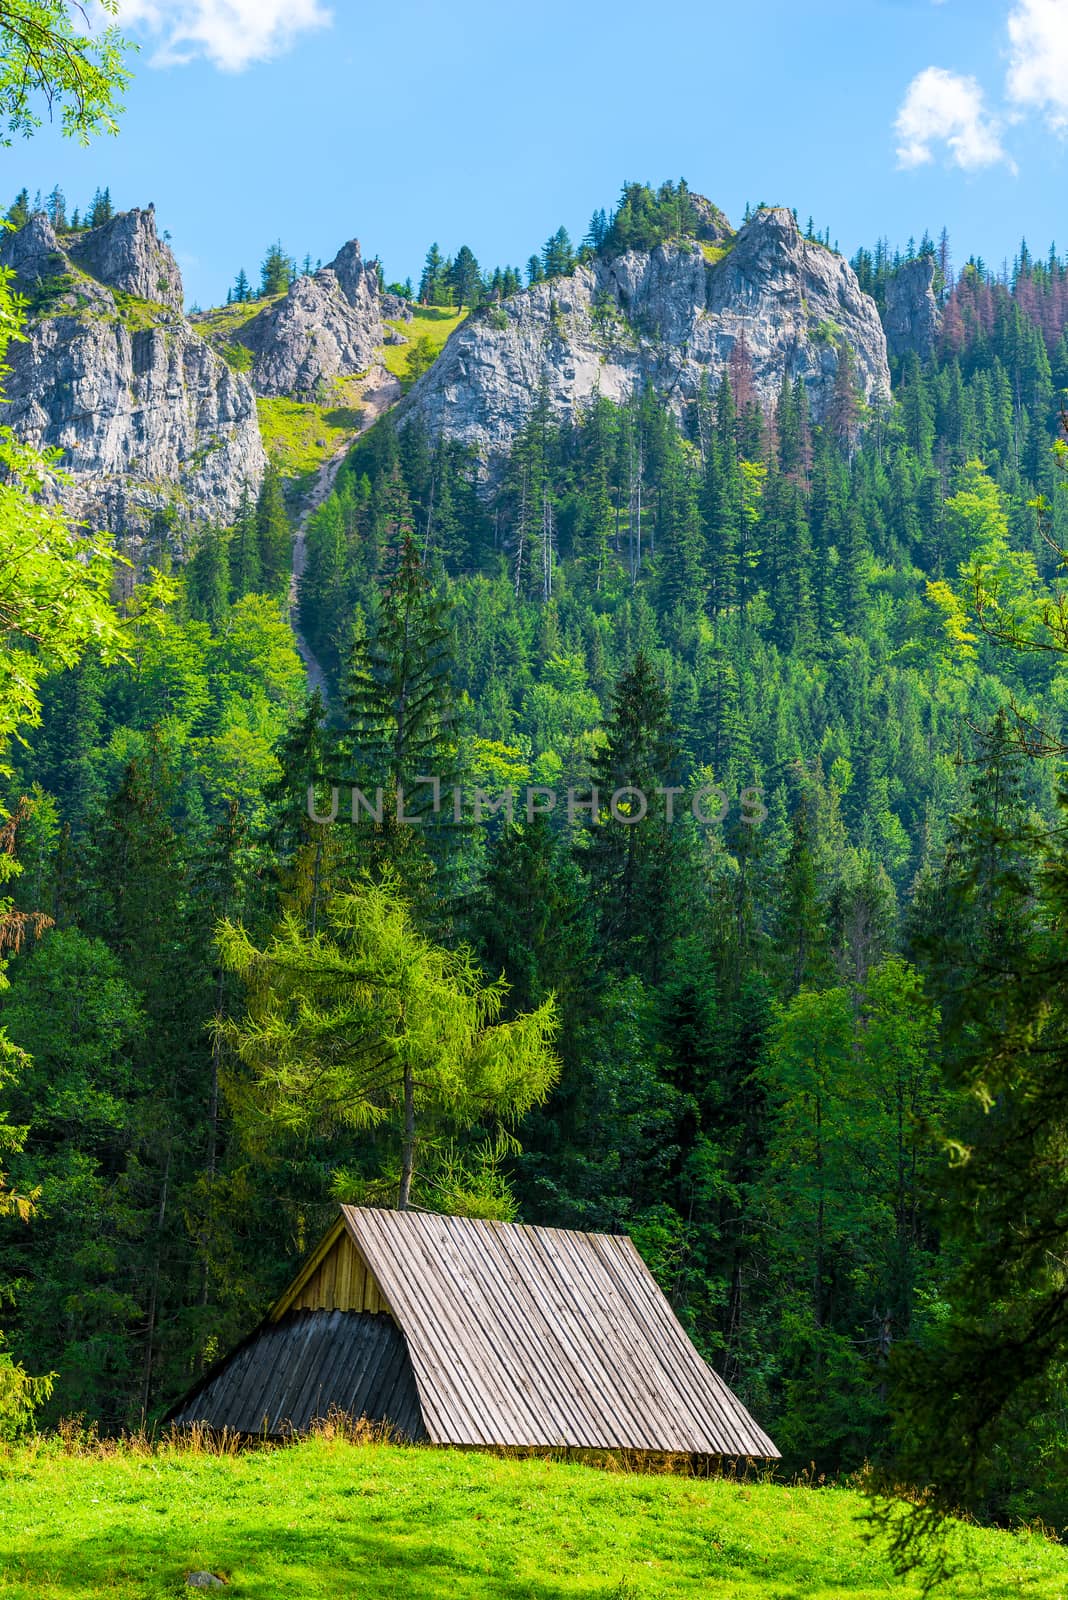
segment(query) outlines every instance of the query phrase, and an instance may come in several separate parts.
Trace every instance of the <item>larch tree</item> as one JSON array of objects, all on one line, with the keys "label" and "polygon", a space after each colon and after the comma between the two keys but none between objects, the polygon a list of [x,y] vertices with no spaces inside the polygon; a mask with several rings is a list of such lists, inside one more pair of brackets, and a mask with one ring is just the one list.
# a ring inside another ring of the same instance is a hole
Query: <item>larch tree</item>
[{"label": "larch tree", "polygon": [[243,1127],[255,1145],[278,1135],[394,1127],[399,1143],[400,1167],[396,1204],[401,1210],[410,1206],[419,1160],[451,1134],[491,1122],[505,1128],[546,1097],[559,1071],[553,1048],[557,1014],[551,997],[535,1010],[504,1022],[500,1017],[507,990],[503,981],[485,985],[470,951],[443,949],[420,933],[393,880],[337,896],[329,908],[329,930],[310,936],[301,917],[287,915],[267,944],[259,950],[241,926],[224,921],[216,932],[222,961],[245,985],[249,1004],[244,1016],[217,1025],[250,1074],[237,1093]]}]

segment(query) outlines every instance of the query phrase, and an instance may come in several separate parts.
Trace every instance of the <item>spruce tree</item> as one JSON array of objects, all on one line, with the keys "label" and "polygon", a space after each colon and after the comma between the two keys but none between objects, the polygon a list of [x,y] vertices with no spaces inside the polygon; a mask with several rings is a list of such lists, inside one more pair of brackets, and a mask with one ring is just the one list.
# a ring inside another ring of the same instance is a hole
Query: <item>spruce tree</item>
[{"label": "spruce tree", "polygon": [[256,529],[261,583],[265,593],[282,595],[288,588],[291,570],[292,534],[285,504],[280,474],[272,464],[265,474],[256,505]]},{"label": "spruce tree", "polygon": [[210,527],[203,532],[196,550],[186,569],[186,602],[189,615],[195,620],[207,623],[214,632],[218,632],[224,624],[229,612],[231,585],[227,540],[226,535],[218,528]]},{"label": "spruce tree", "polygon": [[[676,908],[674,891],[684,821],[667,822],[665,798],[656,792],[679,782],[679,759],[667,695],[646,652],[639,650],[615,688],[604,748],[593,769],[598,801],[597,818],[588,825],[590,887],[598,909],[601,935],[613,967],[655,978],[664,959]],[[676,810],[682,809],[679,795],[675,797]]]},{"label": "spruce tree", "polygon": [[233,600],[240,599],[244,594],[260,592],[262,579],[260,540],[256,509],[247,482],[243,487],[237,515],[230,541],[230,565]]},{"label": "spruce tree", "polygon": [[31,214],[30,201],[28,190],[24,187],[18,193],[7,214],[7,219],[14,228],[20,228],[28,221]]},{"label": "spruce tree", "polygon": [[465,306],[472,307],[478,304],[481,297],[482,284],[478,262],[473,253],[467,245],[462,245],[452,264],[449,280],[453,301],[459,311]]},{"label": "spruce tree", "polygon": [[269,247],[261,266],[261,295],[265,297],[286,293],[295,273],[295,266],[279,240]]}]

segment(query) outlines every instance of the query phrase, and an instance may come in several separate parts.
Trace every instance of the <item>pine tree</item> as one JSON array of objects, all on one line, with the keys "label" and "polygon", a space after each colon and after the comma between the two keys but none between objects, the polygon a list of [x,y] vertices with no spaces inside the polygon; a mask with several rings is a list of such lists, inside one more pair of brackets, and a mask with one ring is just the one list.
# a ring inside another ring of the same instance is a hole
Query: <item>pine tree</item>
[{"label": "pine tree", "polygon": [[94,195],[87,221],[89,227],[94,228],[102,225],[112,220],[114,214],[109,187],[102,191],[98,188]]},{"label": "pine tree", "polygon": [[449,280],[452,292],[452,298],[458,310],[465,306],[472,307],[478,304],[481,297],[482,284],[478,262],[473,253],[468,246],[462,245],[453,262]]},{"label": "pine tree", "polygon": [[261,297],[274,296],[285,293],[288,289],[295,274],[295,266],[279,240],[269,247],[261,266]]},{"label": "pine tree", "polygon": [[280,474],[275,466],[270,466],[266,472],[258,497],[256,509],[256,522],[260,575],[263,591],[270,594],[281,594],[288,588],[291,568],[292,534],[285,505]]},{"label": "pine tree", "polygon": [[62,190],[57,184],[49,194],[46,204],[46,210],[53,227],[57,232],[65,230],[68,226],[66,211],[66,200]]},{"label": "pine tree", "polygon": [[232,598],[236,600],[249,593],[259,592],[261,588],[261,565],[260,540],[256,508],[247,482],[243,487],[237,515],[230,541],[230,563],[232,590]]},{"label": "pine tree", "polygon": [[214,632],[221,631],[229,612],[231,584],[226,535],[216,528],[210,527],[203,532],[196,550],[186,569],[186,602],[189,615],[196,620],[207,623]]},{"label": "pine tree", "polygon": [[588,856],[591,888],[599,913],[600,931],[614,967],[655,978],[665,955],[676,906],[674,893],[682,822],[667,822],[665,800],[657,791],[677,783],[679,762],[668,698],[645,651],[639,650],[614,691],[604,749],[594,767],[594,784],[598,797],[598,821],[590,823]]},{"label": "pine tree", "polygon": [[447,292],[447,265],[441,254],[438,244],[434,242],[427,252],[420,281],[418,298],[423,305],[437,305],[445,303]]},{"label": "pine tree", "polygon": [[820,898],[816,859],[816,818],[813,798],[806,786],[800,797],[793,817],[789,850],[785,865],[776,942],[782,966],[785,991],[793,996],[806,987],[816,987],[828,971],[826,944],[826,915]]},{"label": "pine tree", "polygon": [[30,201],[28,190],[24,187],[18,193],[7,214],[7,220],[16,228],[20,228],[28,221],[31,214]]},{"label": "pine tree", "polygon": [[543,247],[541,255],[542,269],[545,278],[569,274],[574,270],[575,258],[569,235],[565,227],[561,226],[550,238]]}]

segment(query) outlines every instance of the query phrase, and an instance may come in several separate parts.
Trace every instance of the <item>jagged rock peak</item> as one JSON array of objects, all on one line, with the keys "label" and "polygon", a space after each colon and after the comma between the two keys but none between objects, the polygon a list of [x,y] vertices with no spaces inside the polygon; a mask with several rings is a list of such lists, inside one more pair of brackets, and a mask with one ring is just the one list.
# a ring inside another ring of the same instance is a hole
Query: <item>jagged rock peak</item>
[{"label": "jagged rock peak", "polygon": [[64,241],[67,254],[74,263],[106,286],[131,295],[140,300],[165,306],[177,312],[182,312],[184,296],[180,270],[171,249],[157,235],[154,207],[138,208],[118,214],[108,222],[85,232],[73,235]]},{"label": "jagged rock peak", "polygon": [[234,518],[245,483],[256,488],[267,466],[253,396],[248,380],[233,372],[194,331],[182,313],[181,278],[170,250],[157,237],[152,209],[125,213],[86,234],[56,234],[47,218],[38,214],[0,241],[0,261],[14,269],[30,306],[27,339],[12,344],[0,415],[27,443],[59,449],[72,481],[62,496],[73,514],[135,541],[155,511],[164,511],[181,526],[209,518],[226,524]]},{"label": "jagged rock peak", "polygon": [[419,420],[432,436],[455,436],[489,458],[509,448],[542,384],[559,421],[571,417],[597,394],[621,402],[650,385],[683,417],[706,379],[717,382],[740,345],[753,396],[770,413],[785,379],[804,383],[817,421],[832,401],[842,347],[851,349],[854,381],[868,400],[889,395],[890,384],[885,337],[874,302],[862,292],[852,270],[842,256],[803,238],[789,209],[765,208],[723,244],[673,239],[649,251],[631,250],[609,261],[600,259],[514,295],[498,306],[474,313],[452,335],[437,362],[409,392],[402,414]]},{"label": "jagged rock peak", "polygon": [[234,338],[253,352],[252,384],[260,396],[288,396],[304,400],[322,399],[336,380],[362,373],[372,364],[377,349],[387,340],[382,313],[397,314],[383,303],[376,264],[364,262],[357,239],[344,245],[333,261],[313,274],[299,277],[282,298],[264,307],[237,331]]},{"label": "jagged rock peak", "polygon": [[889,352],[897,362],[914,353],[923,361],[933,353],[941,330],[942,314],[933,289],[935,262],[933,256],[925,254],[903,264],[888,280],[883,320]]},{"label": "jagged rock peak", "polygon": [[691,192],[689,198],[698,220],[696,236],[699,240],[716,244],[724,243],[735,233],[725,213],[711,201],[704,196]]},{"label": "jagged rock peak", "polygon": [[366,287],[365,280],[369,271],[375,276],[374,289],[378,287],[376,267],[365,264],[362,257],[359,239],[352,239],[343,245],[333,260],[316,273],[315,277],[322,279],[327,274],[333,274],[343,294],[354,305],[358,303]]},{"label": "jagged rock peak", "polygon": [[3,231],[0,235],[0,264],[14,272],[22,287],[26,288],[55,274],[63,265],[55,232],[45,212],[36,212],[15,232]]}]

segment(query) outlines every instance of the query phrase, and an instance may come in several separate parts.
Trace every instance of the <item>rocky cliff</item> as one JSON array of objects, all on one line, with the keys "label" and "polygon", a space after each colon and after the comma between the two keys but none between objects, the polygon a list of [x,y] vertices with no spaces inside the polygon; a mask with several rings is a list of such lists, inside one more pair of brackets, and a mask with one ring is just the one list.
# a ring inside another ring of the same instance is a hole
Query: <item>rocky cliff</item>
[{"label": "rocky cliff", "polygon": [[941,313],[933,289],[935,266],[934,257],[924,255],[906,263],[888,280],[883,321],[890,355],[896,360],[902,360],[913,352],[924,362],[934,350],[941,327]]},{"label": "rocky cliff", "polygon": [[842,350],[852,351],[854,381],[867,399],[890,395],[886,340],[874,302],[863,293],[845,259],[802,238],[789,210],[768,207],[723,245],[683,240],[579,267],[572,275],[539,284],[469,318],[451,337],[439,359],[408,394],[402,414],[423,423],[430,433],[460,438],[488,458],[508,447],[543,382],[557,417],[571,416],[596,394],[621,402],[650,384],[681,414],[697,396],[704,378],[719,379],[737,350],[736,363],[747,367],[755,395],[766,410],[772,409],[784,377],[804,383],[815,419],[821,417],[832,398]]},{"label": "rocky cliff", "polygon": [[334,380],[367,371],[379,347],[397,337],[383,320],[409,314],[404,302],[381,292],[376,264],[364,262],[357,239],[344,245],[332,262],[312,275],[301,275],[282,298],[269,304],[237,330],[232,339],[252,352],[251,381],[258,395],[285,396],[301,400],[322,400]]},{"label": "rocky cliff", "polygon": [[266,467],[252,388],[207,346],[183,315],[180,271],[168,246],[158,238],[152,209],[130,211],[87,233],[57,235],[41,213],[0,242],[0,263],[11,268],[29,307],[28,340],[11,345],[2,418],[35,447],[57,446],[74,483],[63,493],[74,514],[123,534],[136,535],[156,510],[175,513],[178,521],[232,520],[245,482],[256,488]]}]

